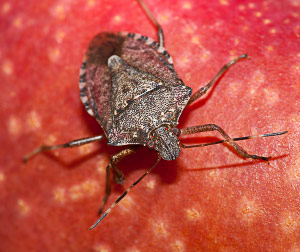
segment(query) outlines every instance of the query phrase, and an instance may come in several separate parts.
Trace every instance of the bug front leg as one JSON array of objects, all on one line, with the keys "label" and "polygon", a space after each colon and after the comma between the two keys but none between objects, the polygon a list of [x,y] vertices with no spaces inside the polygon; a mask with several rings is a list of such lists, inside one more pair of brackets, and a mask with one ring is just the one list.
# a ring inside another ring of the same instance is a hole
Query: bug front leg
[{"label": "bug front leg", "polygon": [[161,160],[161,156],[159,154],[156,163],[148,170],[138,179],[129,187],[127,189],[124,193],[117,198],[117,199],[106,211],[89,229],[90,230],[94,229],[108,214],[130,191],[133,187],[134,187],[145,177],[155,168],[160,161]]},{"label": "bug front leg", "polygon": [[[183,129],[181,129],[181,135],[187,135],[210,131],[218,131],[225,139],[237,152],[240,156],[247,158],[256,159],[260,159],[266,161],[267,161],[272,157],[266,157],[248,154],[245,150],[232,139],[222,128],[217,125],[213,124],[204,124],[206,125],[202,125],[190,127]],[[184,148],[189,148],[189,146],[186,146],[182,144],[180,145]],[[282,133],[277,133],[279,134],[283,134],[287,132],[280,132]]]},{"label": "bug front leg", "polygon": [[225,72],[233,65],[237,62],[243,59],[248,57],[247,54],[244,54],[234,59],[230,62],[222,67],[221,69],[215,77],[207,84],[203,87],[200,88],[197,92],[192,95],[187,105],[191,104],[193,102],[205,94],[209,88],[211,88],[213,84],[217,82],[224,73]]},{"label": "bug front leg", "polygon": [[102,214],[103,208],[108,199],[111,192],[111,188],[110,177],[111,169],[113,169],[114,176],[113,178],[116,184],[123,184],[124,182],[124,176],[122,172],[117,168],[117,164],[125,157],[137,151],[133,148],[127,148],[117,153],[112,156],[109,163],[106,168],[106,178],[105,195],[99,208],[98,215]]},{"label": "bug front leg", "polygon": [[87,144],[93,142],[102,140],[105,137],[102,135],[98,135],[100,136],[97,136],[86,138],[79,139],[73,140],[64,144],[54,145],[49,146],[45,145],[39,147],[34,150],[23,157],[23,162],[27,162],[29,159],[38,154],[46,151],[53,150],[61,148],[71,148]]}]

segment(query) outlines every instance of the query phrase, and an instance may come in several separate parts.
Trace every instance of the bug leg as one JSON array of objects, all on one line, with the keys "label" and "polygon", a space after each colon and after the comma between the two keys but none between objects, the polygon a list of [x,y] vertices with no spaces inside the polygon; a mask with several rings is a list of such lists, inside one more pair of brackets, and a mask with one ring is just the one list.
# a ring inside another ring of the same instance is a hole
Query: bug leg
[{"label": "bug leg", "polygon": [[131,189],[135,186],[147,175],[151,172],[153,168],[155,168],[160,161],[161,160],[161,156],[159,154],[156,163],[149,169],[138,179],[128,188],[127,189],[122,195],[118,197],[116,201],[111,205],[109,209],[107,209],[105,213],[88,229],[90,230],[94,229],[107,215],[124,197],[128,194]]},{"label": "bug leg", "polygon": [[122,172],[117,168],[117,164],[125,157],[137,151],[133,148],[127,148],[117,153],[112,156],[109,163],[106,168],[106,178],[105,195],[103,199],[99,209],[98,214],[99,215],[102,213],[104,205],[105,205],[111,192],[111,188],[110,177],[111,169],[113,169],[114,176],[113,178],[116,184],[123,184],[124,182],[124,176]]},{"label": "bug leg", "polygon": [[158,30],[158,35],[159,43],[160,47],[164,47],[164,37],[162,28],[158,22],[155,18],[151,11],[150,11],[146,5],[143,1],[144,0],[138,0],[138,1],[148,17],[157,28]]},{"label": "bug leg", "polygon": [[128,148],[121,151],[115,154],[111,157],[110,163],[113,169],[114,175],[114,182],[118,184],[123,184],[124,182],[124,176],[122,172],[117,168],[117,164],[124,158],[127,156],[136,152],[136,148],[132,147],[133,148]]},{"label": "bug leg", "polygon": [[49,146],[45,145],[39,147],[34,150],[23,157],[23,162],[27,162],[29,159],[38,154],[45,151],[53,150],[61,148],[71,148],[87,144],[93,142],[102,140],[104,137],[103,135],[99,135],[99,136],[90,137],[88,138],[84,138],[73,140],[64,144],[54,145]]},{"label": "bug leg", "polygon": [[[272,157],[266,157],[248,154],[246,151],[231,138],[229,136],[222,128],[217,125],[213,124],[204,124],[206,125],[202,125],[190,127],[183,129],[181,129],[181,135],[186,135],[210,131],[218,131],[225,139],[237,152],[240,156],[247,158],[256,159],[260,159],[266,161],[267,161]],[[189,147],[182,144],[180,145],[184,148],[188,148]],[[285,133],[287,132],[282,132]]]},{"label": "bug leg", "polygon": [[205,94],[210,87],[219,80],[222,75],[233,65],[237,62],[243,59],[248,57],[247,54],[244,54],[234,59],[227,64],[222,67],[221,69],[213,79],[207,84],[203,87],[202,87],[192,95],[187,105],[191,104],[193,102]]},{"label": "bug leg", "polygon": [[[240,137],[236,138],[232,138],[233,141],[238,141],[251,139],[265,137],[269,137],[282,135],[288,133],[288,131],[284,131],[280,132],[272,133],[256,135]],[[224,143],[229,142],[226,140],[220,140],[220,141],[205,143],[198,144],[192,145],[185,145],[181,143],[181,147],[186,148],[191,148],[202,147],[212,145],[221,144],[219,143]]]}]

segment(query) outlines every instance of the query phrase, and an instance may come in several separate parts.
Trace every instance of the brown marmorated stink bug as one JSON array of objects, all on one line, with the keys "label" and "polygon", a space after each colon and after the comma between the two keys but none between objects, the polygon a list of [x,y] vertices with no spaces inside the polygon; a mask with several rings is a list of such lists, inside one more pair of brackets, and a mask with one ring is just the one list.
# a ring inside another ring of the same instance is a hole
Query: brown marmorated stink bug
[{"label": "brown marmorated stink bug", "polygon": [[[245,158],[267,160],[271,157],[266,157],[248,154],[236,141],[259,137],[266,137],[286,134],[287,130],[282,132],[237,138],[230,138],[220,126],[213,124],[208,124],[180,129],[176,128],[180,116],[184,108],[205,94],[210,87],[235,63],[247,57],[245,53],[224,66],[211,81],[192,95],[192,89],[184,84],[175,71],[171,57],[164,47],[164,41],[163,30],[143,1],[139,0],[141,6],[158,30],[158,43],[151,38],[134,33],[122,32],[118,33],[102,32],[95,36],[90,43],[81,66],[79,84],[81,99],[88,113],[96,118],[103,130],[105,135],[100,135],[92,137],[74,140],[64,144],[51,146],[41,146],[24,157],[24,161],[41,152],[61,148],[66,148],[78,146],[101,140],[106,137],[109,145],[118,146],[130,145],[125,149],[112,156],[106,170],[106,192],[101,204],[98,214],[100,215],[111,191],[110,182],[111,169],[114,175],[114,181],[119,184],[124,184],[124,175],[117,167],[118,163],[125,157],[135,152],[138,146],[146,146],[157,151],[158,157],[156,163],[128,188],[97,221],[90,229],[94,228],[128,192],[146,176],[158,164],[161,159],[168,160],[174,160],[180,155],[180,148],[190,148],[199,147],[226,142],[234,148],[239,155]],[[181,143],[178,138],[181,135],[189,135],[208,131],[218,131],[226,139],[217,142],[187,146]]]}]

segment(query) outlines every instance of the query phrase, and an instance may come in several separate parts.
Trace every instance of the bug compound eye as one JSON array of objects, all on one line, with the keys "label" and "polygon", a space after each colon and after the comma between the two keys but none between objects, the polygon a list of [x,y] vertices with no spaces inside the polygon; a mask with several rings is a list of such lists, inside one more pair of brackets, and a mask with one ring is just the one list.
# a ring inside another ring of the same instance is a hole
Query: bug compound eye
[{"label": "bug compound eye", "polygon": [[172,128],[171,130],[176,136],[180,136],[181,132],[180,129],[176,128]]},{"label": "bug compound eye", "polygon": [[153,149],[154,147],[154,141],[152,140],[148,142],[147,145],[147,146],[149,149]]}]

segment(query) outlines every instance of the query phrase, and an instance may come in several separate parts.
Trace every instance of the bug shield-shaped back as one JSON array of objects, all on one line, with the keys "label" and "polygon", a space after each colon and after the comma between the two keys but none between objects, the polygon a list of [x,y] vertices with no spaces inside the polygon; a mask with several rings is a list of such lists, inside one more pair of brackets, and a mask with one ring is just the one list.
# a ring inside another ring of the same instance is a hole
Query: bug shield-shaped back
[{"label": "bug shield-shaped back", "polygon": [[107,131],[108,144],[113,145],[118,145],[139,144],[146,145],[152,137],[151,133],[157,136],[156,140],[155,149],[161,154],[163,159],[170,160],[175,159],[179,154],[178,138],[172,133],[166,130],[166,125],[173,127],[177,125],[179,116],[189,100],[191,93],[191,88],[184,85],[176,84],[172,85],[149,73],[140,70],[128,64],[119,56],[113,55],[108,60],[108,65],[111,76],[112,96],[111,102],[112,114],[112,127]]}]

